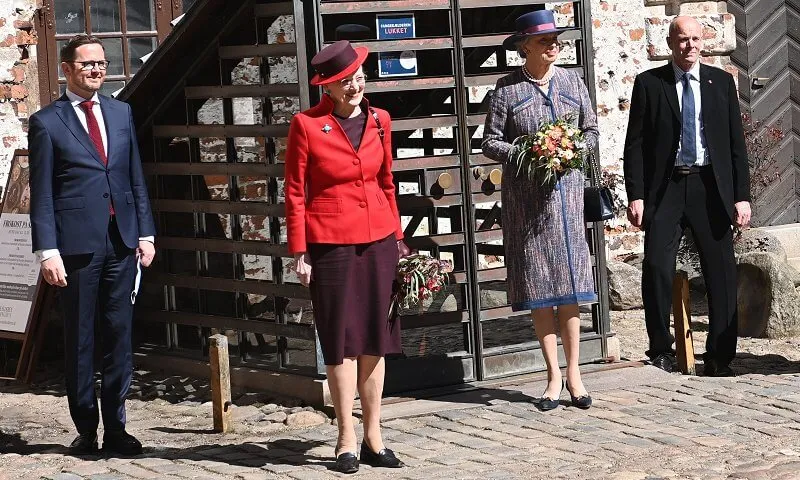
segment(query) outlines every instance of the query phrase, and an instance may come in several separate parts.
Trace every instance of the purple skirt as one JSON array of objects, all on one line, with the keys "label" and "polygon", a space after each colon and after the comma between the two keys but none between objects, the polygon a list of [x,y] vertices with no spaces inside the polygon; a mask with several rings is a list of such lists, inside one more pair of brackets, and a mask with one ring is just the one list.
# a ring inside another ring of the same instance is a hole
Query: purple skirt
[{"label": "purple skirt", "polygon": [[364,355],[379,356],[401,352],[400,319],[389,320],[388,315],[399,256],[395,237],[393,233],[385,239],[367,244],[346,245],[324,244],[309,244],[308,248],[312,269],[312,280],[310,286],[315,323],[326,366],[342,364],[344,359]]}]

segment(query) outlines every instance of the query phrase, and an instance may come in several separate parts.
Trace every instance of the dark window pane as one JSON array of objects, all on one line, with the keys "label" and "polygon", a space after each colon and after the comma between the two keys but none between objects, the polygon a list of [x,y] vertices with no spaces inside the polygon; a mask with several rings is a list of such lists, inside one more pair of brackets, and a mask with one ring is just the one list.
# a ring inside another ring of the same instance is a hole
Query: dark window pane
[{"label": "dark window pane", "polygon": [[99,93],[105,95],[110,96],[117,91],[124,87],[125,83],[124,81],[115,81],[111,82],[106,82],[101,88]]},{"label": "dark window pane", "polygon": [[121,30],[119,1],[115,0],[105,0],[97,2],[92,2],[90,6],[90,11],[91,27],[93,32],[120,32]]},{"label": "dark window pane", "polygon": [[126,28],[127,32],[140,31],[151,31],[155,30],[155,22],[153,4],[153,0],[126,0],[126,11],[127,23]]},{"label": "dark window pane", "polygon": [[106,58],[110,63],[107,70],[107,75],[124,75],[124,66],[122,50],[122,39],[120,38],[102,39]]},{"label": "dark window pane", "polygon": [[143,64],[142,57],[151,53],[156,49],[156,39],[153,37],[149,38],[133,38],[129,39],[130,68],[131,67],[130,75],[135,74]]},{"label": "dark window pane", "polygon": [[54,6],[56,21],[56,32],[59,34],[81,33],[85,31],[85,23],[84,0],[55,0]]},{"label": "dark window pane", "polygon": [[58,58],[53,61],[57,62],[58,78],[61,80],[65,79],[63,72],[61,68],[60,56],[60,52],[63,47],[69,41],[65,40],[60,40],[62,41],[57,41],[57,44]]}]

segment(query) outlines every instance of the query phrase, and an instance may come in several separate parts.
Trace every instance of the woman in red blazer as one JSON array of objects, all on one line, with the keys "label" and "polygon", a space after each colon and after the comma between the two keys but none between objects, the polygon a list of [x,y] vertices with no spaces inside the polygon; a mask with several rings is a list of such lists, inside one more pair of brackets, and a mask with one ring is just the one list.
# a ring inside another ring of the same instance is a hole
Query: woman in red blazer
[{"label": "woman in red blazer", "polygon": [[400,467],[404,465],[383,443],[380,430],[380,410],[385,371],[384,354],[401,352],[399,320],[387,319],[399,255],[407,253],[397,208],[392,174],[391,119],[386,111],[370,107],[364,96],[365,77],[361,66],[369,52],[365,47],[354,48],[344,39],[324,48],[311,61],[316,73],[310,83],[323,86],[325,94],[319,104],[294,116],[291,122],[285,164],[286,213],[289,251],[295,256],[296,271],[301,282],[310,286],[316,327],[320,341],[339,430],[336,452],[336,470],[346,473],[357,472],[359,463],[356,453],[357,441],[352,416],[355,389],[359,392],[363,413],[364,439],[361,445],[361,462],[381,467]]}]

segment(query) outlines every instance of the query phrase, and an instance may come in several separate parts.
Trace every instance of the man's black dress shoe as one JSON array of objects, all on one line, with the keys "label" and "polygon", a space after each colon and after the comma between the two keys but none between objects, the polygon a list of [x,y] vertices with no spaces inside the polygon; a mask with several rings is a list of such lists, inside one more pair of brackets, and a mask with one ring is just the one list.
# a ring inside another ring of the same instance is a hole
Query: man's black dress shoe
[{"label": "man's black dress shoe", "polygon": [[338,455],[336,459],[336,462],[333,468],[336,471],[349,474],[358,472],[359,468],[359,461],[355,454],[351,452],[346,452]]},{"label": "man's black dress shoe", "polygon": [[107,453],[114,453],[127,456],[140,455],[142,452],[142,444],[134,437],[123,430],[122,431],[116,432],[108,431],[104,433],[103,440],[103,451]]},{"label": "man's black dress shoe", "polygon": [[704,367],[704,375],[712,377],[734,377],[735,375],[734,371],[730,367],[729,365],[720,365],[712,360],[706,360]]},{"label": "man's black dress shoe", "polygon": [[69,447],[69,452],[74,455],[84,455],[98,453],[98,448],[97,433],[95,432],[79,434],[72,442]]},{"label": "man's black dress shoe", "polygon": [[578,408],[582,409],[586,409],[590,408],[592,404],[592,400],[591,396],[587,394],[576,397],[573,395],[566,383],[567,390],[570,395],[572,405]]},{"label": "man's black dress shoe", "polygon": [[664,354],[660,354],[650,361],[650,364],[671,374],[674,370],[674,360],[671,355]]},{"label": "man's black dress shoe", "polygon": [[361,449],[361,462],[365,463],[373,467],[396,468],[404,467],[406,465],[397,458],[392,450],[385,448],[377,452],[373,452],[367,445],[366,442],[362,442]]}]

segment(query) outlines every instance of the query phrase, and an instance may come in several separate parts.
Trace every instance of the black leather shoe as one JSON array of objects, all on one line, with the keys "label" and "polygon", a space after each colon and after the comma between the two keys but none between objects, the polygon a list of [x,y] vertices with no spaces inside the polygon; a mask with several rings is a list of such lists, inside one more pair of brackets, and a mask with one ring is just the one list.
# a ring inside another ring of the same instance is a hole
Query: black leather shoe
[{"label": "black leather shoe", "polygon": [[92,432],[90,433],[79,434],[70,444],[69,449],[70,454],[75,455],[81,455],[94,454],[98,452],[97,432]]},{"label": "black leather shoe", "polygon": [[349,474],[358,472],[359,468],[359,461],[355,454],[351,452],[346,452],[338,455],[333,470],[343,473]]},{"label": "black leather shoe", "polygon": [[674,370],[675,363],[673,358],[669,355],[665,354],[660,354],[650,361],[650,364],[671,374]]},{"label": "black leather shoe", "polygon": [[374,452],[367,446],[366,442],[362,442],[361,449],[360,458],[362,462],[373,467],[396,468],[400,468],[405,466],[405,464],[397,458],[392,450],[385,448],[378,452]]},{"label": "black leather shoe", "polygon": [[566,384],[566,388],[570,396],[572,405],[578,408],[583,409],[587,409],[591,407],[592,403],[592,399],[590,395],[586,394],[575,397],[570,390],[568,384]]},{"label": "black leather shoe", "polygon": [[141,455],[142,451],[142,444],[134,437],[123,430],[119,432],[104,432],[102,452],[109,453],[114,453],[127,456]]},{"label": "black leather shoe", "polygon": [[562,386],[558,396],[553,399],[548,397],[542,396],[536,404],[537,408],[541,411],[547,411],[552,410],[558,407],[560,403],[559,398],[564,388],[565,383],[562,380]]},{"label": "black leather shoe", "polygon": [[721,365],[712,360],[706,360],[704,367],[704,375],[712,377],[735,377],[735,372],[731,369],[729,365]]}]

